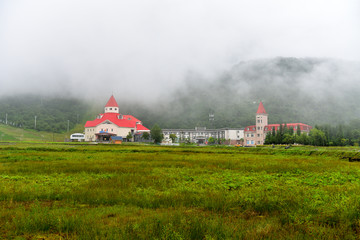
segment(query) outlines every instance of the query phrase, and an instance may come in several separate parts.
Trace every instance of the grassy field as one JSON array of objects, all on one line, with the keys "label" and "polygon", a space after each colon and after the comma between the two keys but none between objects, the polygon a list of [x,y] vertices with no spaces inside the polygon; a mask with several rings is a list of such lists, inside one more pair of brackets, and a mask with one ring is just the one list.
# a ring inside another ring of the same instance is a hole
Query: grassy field
[{"label": "grassy field", "polygon": [[78,132],[82,133],[84,130],[83,125],[78,124],[70,133],[53,133],[42,131],[38,131],[30,129],[24,129],[10,126],[2,124],[0,124],[0,142],[5,141],[43,141],[52,142],[64,142],[65,138],[69,139],[71,133]]},{"label": "grassy field", "polygon": [[286,150],[282,147],[269,148],[201,147],[177,147],[126,145],[92,145],[15,143],[0,143],[0,239],[360,239],[360,162],[350,162],[342,157],[356,157],[359,153],[359,148],[332,148],[294,147]]}]

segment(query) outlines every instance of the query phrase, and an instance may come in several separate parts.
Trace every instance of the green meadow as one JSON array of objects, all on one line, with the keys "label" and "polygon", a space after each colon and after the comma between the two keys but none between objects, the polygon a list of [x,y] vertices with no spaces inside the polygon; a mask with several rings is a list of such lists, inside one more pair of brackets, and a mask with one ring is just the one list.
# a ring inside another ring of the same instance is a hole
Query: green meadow
[{"label": "green meadow", "polygon": [[173,147],[142,145],[102,145],[2,142],[0,146],[0,239],[360,239],[360,162],[349,162],[347,157],[358,158],[359,148],[334,148],[294,147],[287,149],[280,147],[237,148],[233,147]]},{"label": "green meadow", "polygon": [[[45,141],[52,142],[64,142],[65,138],[69,139],[71,134],[72,133],[52,133],[44,131],[39,131],[31,129],[24,129],[16,127],[8,126],[9,125],[0,124],[0,142],[7,141],[38,141],[47,142]],[[73,130],[73,132],[83,132],[83,126],[82,126],[78,124]]]}]

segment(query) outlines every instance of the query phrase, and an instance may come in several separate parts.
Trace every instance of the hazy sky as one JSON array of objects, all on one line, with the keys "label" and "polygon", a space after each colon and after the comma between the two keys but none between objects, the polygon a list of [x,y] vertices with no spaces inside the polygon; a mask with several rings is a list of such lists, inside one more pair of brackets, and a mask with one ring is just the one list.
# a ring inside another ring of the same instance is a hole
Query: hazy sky
[{"label": "hazy sky", "polygon": [[326,57],[360,61],[360,1],[356,0],[194,0],[27,0],[0,0],[0,95],[26,92],[53,93],[62,92],[81,95],[88,98],[104,95],[107,99],[112,92],[117,98],[130,97],[140,97],[153,98],[168,92],[183,82],[189,72],[196,72],[209,77],[243,60],[277,57]]}]

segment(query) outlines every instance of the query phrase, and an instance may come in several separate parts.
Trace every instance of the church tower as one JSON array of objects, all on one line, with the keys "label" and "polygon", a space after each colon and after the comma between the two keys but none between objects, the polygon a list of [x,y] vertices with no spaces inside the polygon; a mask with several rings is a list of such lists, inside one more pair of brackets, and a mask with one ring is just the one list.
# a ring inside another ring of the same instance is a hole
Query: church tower
[{"label": "church tower", "polygon": [[109,100],[105,106],[105,110],[104,113],[119,113],[119,107],[113,95],[112,95]]},{"label": "church tower", "polygon": [[263,145],[265,140],[266,135],[265,134],[265,126],[269,125],[268,124],[268,115],[264,107],[262,102],[260,102],[256,115],[256,127],[255,144],[258,145]]}]

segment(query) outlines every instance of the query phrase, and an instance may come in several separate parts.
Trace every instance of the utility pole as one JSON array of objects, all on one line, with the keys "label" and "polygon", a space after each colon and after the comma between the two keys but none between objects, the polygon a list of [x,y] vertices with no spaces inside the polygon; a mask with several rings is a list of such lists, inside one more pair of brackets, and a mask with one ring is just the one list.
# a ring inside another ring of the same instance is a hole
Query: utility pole
[{"label": "utility pole", "polygon": [[69,120],[67,120],[68,124],[67,125],[67,132],[69,132]]},{"label": "utility pole", "polygon": [[37,116],[35,114],[35,118],[34,129],[36,129],[36,124]]},{"label": "utility pole", "polygon": [[6,119],[5,122],[7,126],[7,120],[8,114],[6,112]]}]

